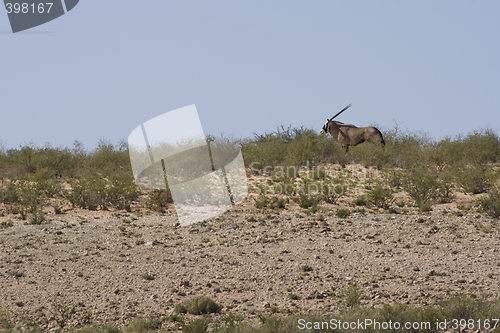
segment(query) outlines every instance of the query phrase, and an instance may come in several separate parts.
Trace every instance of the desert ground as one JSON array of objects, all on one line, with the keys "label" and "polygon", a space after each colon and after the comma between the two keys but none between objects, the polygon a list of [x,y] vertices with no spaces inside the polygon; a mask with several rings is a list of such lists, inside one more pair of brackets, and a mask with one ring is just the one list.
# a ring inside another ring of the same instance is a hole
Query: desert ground
[{"label": "desert ground", "polygon": [[[403,303],[416,306],[429,306],[456,294],[492,299],[500,297],[500,248],[499,221],[473,211],[458,211],[457,201],[474,202],[472,196],[458,196],[454,203],[434,205],[431,212],[423,213],[412,207],[390,213],[377,208],[355,209],[348,204],[352,198],[346,198],[335,204],[323,204],[315,211],[300,208],[292,201],[283,209],[256,209],[254,195],[250,195],[244,202],[222,216],[185,227],[179,225],[172,206],[163,214],[140,209],[130,212],[69,209],[63,214],[51,214],[41,225],[32,225],[15,215],[0,216],[0,307],[8,316],[38,323],[44,331],[58,331],[93,323],[111,323],[121,328],[137,317],[161,317],[171,315],[176,304],[195,295],[209,296],[223,307],[222,313],[237,313],[249,320],[257,320],[258,315],[278,312],[282,314],[311,312],[333,314],[347,307],[348,291],[356,286],[361,305],[378,306],[385,304]],[[352,212],[348,217],[338,218],[335,212],[342,207],[350,207]],[[165,321],[163,328],[168,331],[178,331],[179,325]]]}]

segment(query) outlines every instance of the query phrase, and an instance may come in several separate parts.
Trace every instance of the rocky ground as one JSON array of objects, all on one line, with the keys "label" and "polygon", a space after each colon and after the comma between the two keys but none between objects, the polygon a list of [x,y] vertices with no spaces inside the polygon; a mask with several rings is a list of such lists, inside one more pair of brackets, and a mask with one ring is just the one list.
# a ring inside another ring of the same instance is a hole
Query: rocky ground
[{"label": "rocky ground", "polygon": [[277,312],[298,313],[311,311],[333,313],[345,307],[351,285],[356,285],[363,305],[405,303],[417,306],[429,306],[440,300],[459,293],[475,297],[499,298],[500,256],[499,220],[477,215],[456,216],[437,209],[425,215],[410,211],[403,215],[375,212],[355,213],[346,218],[338,218],[335,214],[338,207],[322,207],[316,214],[298,208],[276,211],[254,209],[252,198],[246,204],[216,219],[186,227],[180,227],[174,214],[72,211],[62,215],[51,215],[42,225],[31,225],[12,216],[0,217],[0,308],[13,318],[25,317],[38,322],[47,330],[90,323],[109,322],[122,326],[136,317],[171,315],[176,304],[195,295],[209,296],[223,306],[223,311],[242,314],[250,320],[261,313]]}]

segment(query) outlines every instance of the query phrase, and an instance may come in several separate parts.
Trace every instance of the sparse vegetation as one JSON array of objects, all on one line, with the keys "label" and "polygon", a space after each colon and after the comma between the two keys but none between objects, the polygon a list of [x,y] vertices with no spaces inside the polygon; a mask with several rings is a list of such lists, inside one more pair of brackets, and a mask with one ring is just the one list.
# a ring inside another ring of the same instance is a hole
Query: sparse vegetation
[{"label": "sparse vegetation", "polygon": [[[275,131],[245,139],[223,139],[211,138],[213,145],[224,144],[241,147],[246,165],[255,174],[267,174],[272,177],[272,183],[266,185],[275,192],[298,198],[299,207],[308,209],[323,202],[327,204],[336,204],[339,198],[345,194],[343,180],[332,178],[321,163],[337,163],[343,166],[350,163],[358,163],[374,170],[382,169],[387,179],[386,184],[379,184],[354,200],[353,205],[365,206],[369,203],[379,208],[388,209],[392,202],[393,191],[401,189],[407,192],[421,211],[429,210],[430,204],[450,202],[453,189],[469,194],[485,193],[497,185],[499,180],[495,165],[500,162],[500,140],[492,130],[475,131],[467,135],[435,141],[423,134],[403,132],[396,128],[383,130],[386,143],[384,148],[369,144],[353,147],[347,154],[330,136],[318,134],[315,130],[302,128],[280,127]],[[77,140],[71,148],[36,147],[29,145],[16,149],[0,151],[0,202],[5,205],[7,212],[15,213],[34,224],[43,223],[47,205],[57,214],[64,213],[66,205],[91,210],[119,209],[130,212],[139,202],[151,210],[164,213],[169,203],[173,202],[170,190],[140,190],[133,181],[127,146],[124,140],[115,146],[106,140],[100,140],[94,151],[86,151]],[[256,201],[256,208],[285,209],[287,202],[281,195],[269,196],[264,192]],[[302,184],[297,184],[300,169],[308,170]]]},{"label": "sparse vegetation", "polygon": [[[455,296],[442,301],[436,306],[431,306],[424,308],[417,308],[403,304],[384,305],[380,308],[358,306],[357,302],[353,302],[349,308],[335,315],[335,318],[341,322],[364,322],[366,318],[379,322],[418,323],[421,332],[439,332],[436,328],[436,322],[450,321],[457,318],[471,318],[493,328],[495,322],[491,320],[500,310],[500,304],[499,300],[489,301],[461,296]],[[282,311],[270,310],[270,315],[259,314],[260,324],[256,325],[248,322],[238,315],[229,313],[225,315],[222,323],[209,316],[201,318],[188,319],[178,315],[172,315],[162,318],[136,318],[122,329],[116,327],[110,324],[95,324],[91,326],[84,326],[79,332],[115,333],[124,332],[134,333],[149,332],[163,332],[163,323],[168,322],[176,323],[183,333],[207,333],[210,325],[214,324],[212,332],[217,333],[245,332],[252,333],[301,332],[305,329],[299,325],[299,319],[303,319],[302,323],[316,323],[320,324],[326,320],[324,314],[309,313],[286,315],[274,315]],[[4,332],[14,332],[16,319],[8,317],[5,312],[0,311],[0,329]],[[332,327],[321,327],[315,331],[328,332],[338,332]],[[369,330],[376,333],[386,331],[381,327],[373,328]],[[42,330],[35,328],[37,323],[31,323],[33,329],[29,332],[38,332]],[[354,301],[359,301],[359,294],[355,292]],[[361,329],[352,329],[353,332],[365,332]],[[493,332],[498,332],[500,329],[497,324]],[[470,323],[466,320],[465,325]]]},{"label": "sparse vegetation", "polygon": [[[161,227],[141,228],[145,225],[127,211],[142,218],[153,211],[165,214],[173,200],[169,190],[140,190],[132,179],[126,145],[114,146],[102,140],[94,151],[88,152],[77,144],[73,149],[29,146],[0,152],[0,195],[1,215],[0,232],[5,236],[5,258],[0,276],[7,284],[35,284],[41,291],[46,284],[24,265],[38,266],[39,258],[45,268],[37,267],[41,272],[54,268],[61,277],[65,276],[95,284],[95,290],[114,291],[116,298],[146,292],[145,299],[155,301],[164,296],[158,290],[161,281],[177,279],[172,272],[195,268],[202,274],[213,262],[204,260],[223,249],[235,250],[231,255],[221,254],[211,259],[225,272],[246,264],[254,257],[264,261],[278,244],[289,244],[290,237],[300,237],[305,253],[311,253],[305,261],[294,248],[282,249],[282,253],[273,253],[272,265],[254,267],[270,273],[295,274],[302,284],[292,283],[286,289],[268,285],[269,294],[279,294],[285,305],[271,299],[264,308],[246,297],[224,298],[232,292],[243,293],[268,280],[247,276],[236,279],[227,276],[201,285],[194,274],[185,278],[193,281],[167,287],[166,292],[182,298],[210,290],[226,304],[225,309],[208,297],[198,296],[183,301],[175,307],[177,314],[160,319],[120,317],[121,329],[108,324],[83,327],[91,322],[92,310],[71,302],[47,305],[44,329],[49,321],[57,330],[69,330],[76,325],[84,332],[141,332],[165,330],[165,325],[174,323],[184,332],[292,332],[296,330],[298,314],[303,311],[303,318],[321,319],[304,308],[310,300],[329,297],[334,303],[350,308],[337,315],[345,320],[369,315],[373,318],[434,320],[460,315],[482,319],[500,309],[499,302],[466,297],[452,298],[434,307],[413,307],[397,304],[382,306],[383,302],[406,301],[377,281],[348,285],[344,277],[324,272],[324,267],[338,260],[363,260],[363,250],[347,252],[334,241],[350,246],[362,242],[378,260],[428,249],[453,255],[466,253],[457,247],[466,245],[469,235],[461,232],[461,223],[476,228],[477,234],[487,245],[478,256],[493,257],[496,250],[490,241],[498,235],[498,222],[484,217],[500,218],[500,150],[497,134],[487,130],[437,142],[419,134],[385,131],[386,148],[372,145],[352,147],[347,154],[330,138],[306,129],[281,128],[276,132],[238,141],[252,175],[266,174],[265,178],[256,176],[255,186],[267,186],[269,193],[254,196],[255,204],[242,220],[230,215],[190,228],[173,227],[169,216],[162,216],[153,222]],[[421,288],[429,304],[437,304],[437,297],[453,294],[443,282],[441,294],[416,283],[412,276],[420,275],[429,282],[445,279],[444,268],[434,270],[420,265],[398,276],[393,269],[382,271],[380,278],[408,285],[410,289]],[[134,274],[132,280],[141,285],[134,290],[95,279],[81,268],[75,272],[71,266],[77,261],[82,265],[101,267],[104,272],[117,263]],[[119,237],[119,243],[88,244],[88,249],[69,250],[63,258],[50,244],[77,246],[80,239],[88,236],[79,227],[99,228],[103,226],[101,234]],[[491,266],[478,277],[452,278],[471,297],[482,294],[483,277],[491,284],[498,276]],[[464,204],[448,205],[442,214],[441,207],[422,219],[413,218],[415,207],[424,212],[432,210],[434,204],[452,202],[457,191],[467,194]],[[151,264],[162,256],[142,257],[143,252],[178,250],[172,246],[184,249],[164,260],[167,270],[161,274]],[[222,321],[234,307],[261,317],[261,326],[254,326],[243,319]],[[108,225],[83,213],[79,219],[67,214],[72,208],[103,211],[111,219]],[[0,312],[0,331],[16,331],[25,321]],[[378,179],[356,179],[355,172],[366,172],[370,167],[381,169]],[[406,219],[397,237],[384,230],[392,220]],[[332,178],[322,163],[338,163],[343,168]],[[313,293],[302,285],[312,281],[325,284],[322,291]],[[344,189],[359,184],[366,192],[344,197]],[[13,295],[9,302],[28,311],[28,302]],[[120,306],[131,314],[142,306],[131,301]],[[40,256],[31,252],[39,243],[42,238],[48,247]],[[410,241],[404,239],[410,225],[420,234]],[[438,243],[449,233],[462,243]],[[33,234],[17,236],[18,230],[25,226],[34,230]],[[100,300],[108,299],[110,306],[119,306],[104,291]],[[409,295],[412,306],[420,304],[421,296]],[[377,207],[395,215],[374,216]],[[464,216],[453,228],[446,219],[458,219],[453,215]],[[288,216],[285,209],[303,208]],[[117,252],[110,255],[104,247],[111,247]],[[246,244],[260,247],[249,251]],[[335,290],[326,289],[331,280]],[[368,303],[382,308],[363,307]],[[276,195],[284,187],[289,192]],[[356,223],[363,217],[366,225]],[[386,248],[394,243],[391,252]]]},{"label": "sparse vegetation", "polygon": [[255,198],[255,207],[259,209],[267,208],[274,209],[284,209],[286,206],[288,199],[282,198],[277,197],[279,196],[275,196],[269,197],[262,194]]}]

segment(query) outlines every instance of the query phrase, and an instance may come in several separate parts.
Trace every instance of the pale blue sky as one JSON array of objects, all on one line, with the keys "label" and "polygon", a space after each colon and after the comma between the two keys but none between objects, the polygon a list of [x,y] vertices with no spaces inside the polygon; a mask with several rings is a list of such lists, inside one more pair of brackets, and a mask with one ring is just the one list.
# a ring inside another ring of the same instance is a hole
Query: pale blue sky
[{"label": "pale blue sky", "polygon": [[392,128],[395,120],[410,131],[423,131],[438,139],[488,127],[500,133],[500,1],[444,1],[256,1],[82,0],[69,14],[23,33],[11,34],[7,14],[0,14],[0,139],[7,149],[31,141],[40,146],[46,143],[69,146],[77,138],[88,148],[93,148],[100,137],[116,142],[142,123],[165,112],[196,103],[205,134],[225,133],[243,137],[274,130],[280,125],[304,126],[320,130],[325,120],[349,103],[354,105],[337,120],[363,126],[377,122],[382,128]]}]

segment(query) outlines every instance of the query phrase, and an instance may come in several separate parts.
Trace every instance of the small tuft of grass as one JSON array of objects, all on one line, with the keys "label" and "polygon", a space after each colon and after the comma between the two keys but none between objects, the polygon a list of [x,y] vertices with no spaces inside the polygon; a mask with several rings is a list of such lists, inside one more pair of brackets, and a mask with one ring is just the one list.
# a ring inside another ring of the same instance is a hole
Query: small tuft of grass
[{"label": "small tuft of grass", "polygon": [[269,310],[271,313],[279,313],[280,311],[280,309],[279,308],[275,306],[271,306]]},{"label": "small tuft of grass", "polygon": [[308,272],[313,271],[313,268],[310,266],[308,265],[304,265],[299,268],[304,272]]},{"label": "small tuft of grass", "polygon": [[2,221],[0,224],[0,229],[6,229],[13,226],[14,224],[12,220],[8,220],[6,221]]},{"label": "small tuft of grass", "polygon": [[345,294],[346,300],[345,300],[347,308],[352,308],[360,304],[361,295],[358,287],[356,283],[351,283],[348,288]]},{"label": "small tuft of grass", "polygon": [[142,278],[146,280],[151,281],[155,279],[155,276],[148,273],[145,273],[141,275]]},{"label": "small tuft of grass", "polygon": [[282,209],[286,208],[286,204],[290,201],[287,199],[277,197],[279,196],[274,196],[270,198],[262,194],[261,194],[255,199],[255,207],[259,209],[270,208],[274,210],[278,209]]}]

